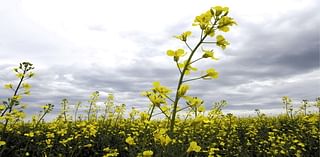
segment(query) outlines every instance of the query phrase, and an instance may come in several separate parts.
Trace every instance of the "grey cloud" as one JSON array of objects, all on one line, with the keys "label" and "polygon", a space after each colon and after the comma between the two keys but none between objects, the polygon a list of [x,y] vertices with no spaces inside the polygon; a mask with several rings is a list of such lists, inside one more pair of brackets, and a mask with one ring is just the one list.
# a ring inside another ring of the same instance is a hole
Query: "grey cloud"
[{"label": "grey cloud", "polygon": [[[256,80],[279,79],[284,79],[292,76],[311,72],[319,68],[319,31],[314,23],[314,21],[320,17],[313,14],[312,18],[304,18],[315,12],[315,8],[301,13],[291,13],[268,22],[261,25],[256,25],[238,16],[240,23],[236,31],[240,31],[234,38],[232,35],[232,31],[229,36],[231,43],[230,49],[225,54],[229,57],[224,61],[219,61],[215,66],[221,74],[221,79],[225,81],[220,82],[221,85],[234,85],[247,83]],[[235,45],[236,49],[232,47]],[[304,21],[299,23],[298,21]]]},{"label": "grey cloud", "polygon": [[[254,67],[257,69],[262,69],[269,73],[273,72],[273,76],[281,76],[290,74],[296,74],[310,71],[319,68],[319,30],[315,24],[315,23],[320,16],[314,15],[314,10],[307,10],[304,12],[292,13],[274,20],[273,22],[263,23],[267,26],[256,25],[251,27],[249,23],[244,23],[243,30],[243,36],[252,36],[245,41],[236,59],[239,66],[249,66]],[[307,18],[311,13],[313,18]]]},{"label": "grey cloud", "polygon": [[[281,109],[281,96],[287,95],[298,101],[305,99],[311,100],[320,95],[319,88],[319,79],[314,75],[306,75],[319,70],[319,31],[317,22],[320,17],[315,13],[316,7],[305,11],[288,13],[275,19],[270,18],[262,24],[256,24],[242,17],[235,17],[240,24],[226,36],[232,43],[225,53],[226,57],[216,62],[209,62],[199,66],[203,69],[213,67],[220,71],[220,78],[216,80],[190,82],[191,86],[189,94],[201,97],[205,100],[207,109],[211,107],[212,103],[224,99],[230,103],[225,109],[232,111],[241,111],[258,109]],[[165,55],[163,48],[171,48],[165,36],[169,38],[184,31],[190,25],[190,21],[180,23],[167,29],[164,36],[154,37],[142,32],[123,32],[122,37],[135,42],[141,48],[137,54],[141,57],[133,61],[137,64],[113,69],[98,64],[84,65],[60,65],[50,66],[46,69],[38,70],[35,78],[29,81],[34,86],[31,90],[32,95],[22,100],[32,105],[28,112],[35,111],[37,106],[47,103],[54,103],[58,111],[61,99],[68,98],[71,104],[80,101],[86,103],[91,92],[98,91],[105,93],[115,93],[117,103],[124,103],[128,105],[128,109],[133,106],[140,108],[144,108],[149,104],[148,99],[140,96],[140,92],[147,90],[151,87],[153,81],[158,81],[175,89],[178,77],[178,71],[172,62],[157,64],[152,61],[152,57]],[[14,75],[7,75],[14,65],[0,63],[0,84],[14,80]],[[55,44],[46,51],[47,41],[42,45],[35,41],[29,49],[23,45],[15,51],[27,50],[31,52],[50,51],[60,50],[55,48]],[[1,100],[11,94],[1,88],[0,93]],[[309,77],[306,81],[287,81],[289,79]],[[93,26],[88,29],[102,31],[99,26]],[[101,101],[105,100],[105,95],[101,96]],[[5,43],[3,38],[1,46]],[[49,40],[48,43],[56,43]]]}]

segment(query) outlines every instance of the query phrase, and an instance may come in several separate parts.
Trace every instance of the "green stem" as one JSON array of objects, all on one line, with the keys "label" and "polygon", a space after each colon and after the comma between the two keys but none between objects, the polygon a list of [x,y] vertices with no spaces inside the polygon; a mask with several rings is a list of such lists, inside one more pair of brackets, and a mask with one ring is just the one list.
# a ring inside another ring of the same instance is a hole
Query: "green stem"
[{"label": "green stem", "polygon": [[63,107],[64,107],[63,111],[65,122],[67,121],[66,109],[66,105],[67,105],[65,101]]},{"label": "green stem", "polygon": [[148,120],[149,122],[151,120],[153,112],[154,112],[155,106],[153,103],[152,107]]},{"label": "green stem", "polygon": [[216,44],[218,42],[203,42],[203,44]]},{"label": "green stem", "polygon": [[174,102],[170,97],[165,94],[163,94],[164,96],[172,102]]},{"label": "green stem", "polygon": [[186,41],[184,41],[189,50],[192,51],[192,49]]},{"label": "green stem", "polygon": [[176,62],[177,67],[180,73],[181,74],[182,74],[181,67],[180,69],[179,64],[180,63]]},{"label": "green stem", "polygon": [[35,126],[35,129],[39,124],[40,122],[48,112],[48,110],[44,111],[44,113],[37,122]]},{"label": "green stem", "polygon": [[288,105],[289,104],[285,103],[285,108],[287,116],[289,116],[288,109]]},{"label": "green stem", "polygon": [[[14,93],[13,97],[17,96],[18,92],[19,89],[25,77],[26,71],[27,73],[27,71],[26,67],[23,71],[23,74]],[[9,109],[8,113],[11,113],[13,108],[14,103],[18,100],[11,99],[9,105],[6,109],[1,115],[1,117],[4,116],[5,112],[6,114],[7,109]],[[7,119],[6,118],[5,123],[3,127],[2,136],[4,137],[6,130],[7,125],[8,125],[9,120]]]},{"label": "green stem", "polygon": [[88,112],[88,118],[87,116],[88,122],[90,120],[90,116],[92,108],[92,106],[94,102],[92,101],[91,100]]},{"label": "green stem", "polygon": [[198,80],[204,78],[203,76],[199,77],[186,80],[183,81],[183,83],[191,81]]},{"label": "green stem", "polygon": [[[19,89],[25,77],[25,75],[27,71],[26,69],[25,69],[21,78],[19,82],[17,87],[16,88],[13,96],[11,97],[13,97],[17,96],[18,92]],[[7,111],[9,108],[9,113],[13,112],[12,111],[13,106],[15,101],[14,101],[11,99],[8,107],[2,112],[1,117],[4,116],[4,115]]]},{"label": "green stem", "polygon": [[79,101],[76,105],[76,108],[74,118],[75,124],[77,120],[77,115],[80,104],[80,103]]},{"label": "green stem", "polygon": [[180,97],[178,94],[180,88],[183,82],[183,79],[188,66],[189,66],[189,62],[190,63],[193,56],[196,51],[200,46],[204,40],[207,36],[207,34],[206,33],[202,39],[201,37],[201,39],[194,49],[192,51],[186,63],[180,76],[176,92],[176,95],[175,100],[173,106],[172,116],[170,122],[170,134],[172,135],[173,133],[175,122],[176,115],[177,111],[177,107]]},{"label": "green stem", "polygon": [[188,65],[190,65],[204,58],[201,58],[203,57],[199,58],[193,61]]},{"label": "green stem", "polygon": [[169,119],[170,119],[170,116],[169,116],[163,111],[161,107],[159,107],[160,111]]},{"label": "green stem", "polygon": [[190,107],[188,106],[185,107],[178,110],[176,111],[178,112],[188,108]]},{"label": "green stem", "polygon": [[194,110],[195,112],[195,119],[198,115],[198,113],[197,108],[196,106]]}]

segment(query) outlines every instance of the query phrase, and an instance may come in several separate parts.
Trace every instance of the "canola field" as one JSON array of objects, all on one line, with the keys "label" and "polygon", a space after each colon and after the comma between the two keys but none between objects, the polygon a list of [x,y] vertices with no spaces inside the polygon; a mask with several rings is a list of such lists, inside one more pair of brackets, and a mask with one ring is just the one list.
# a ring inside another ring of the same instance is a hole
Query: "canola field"
[{"label": "canola field", "polygon": [[[98,91],[92,93],[87,103],[69,104],[68,99],[63,99],[60,105],[55,104],[45,104],[39,113],[32,115],[32,119],[27,122],[23,98],[31,94],[31,84],[27,83],[28,79],[35,77],[33,64],[24,61],[12,71],[17,75],[18,84],[8,83],[3,86],[13,93],[9,98],[0,98],[0,157],[89,157],[93,156],[104,157],[225,157],[320,157],[320,97],[313,101],[303,100],[299,108],[294,107],[291,99],[286,96],[282,96],[284,114],[276,116],[269,116],[262,113],[257,108],[255,117],[238,117],[233,114],[223,114],[223,108],[228,102],[224,100],[214,103],[209,109],[202,99],[196,96],[189,95],[188,91],[191,89],[189,82],[207,79],[217,79],[219,74],[213,67],[198,73],[194,63],[207,60],[216,62],[215,52],[209,47],[213,45],[223,50],[230,44],[222,34],[228,32],[231,26],[237,25],[234,19],[228,16],[230,8],[217,6],[195,17],[193,26],[200,28],[199,41],[191,44],[188,39],[193,35],[190,30],[174,37],[184,44],[186,49],[169,50],[165,53],[171,58],[176,66],[179,77],[177,81],[177,88],[173,90],[163,85],[159,82],[154,82],[152,88],[142,93],[150,102],[148,111],[140,111],[135,109],[127,110],[124,104],[115,104],[113,95],[109,94],[106,101],[102,102]],[[43,120],[58,106],[60,112],[52,121]],[[156,118],[159,114],[161,118]]]},{"label": "canola field", "polygon": [[116,106],[105,114],[97,118],[94,116],[88,120],[72,120],[70,115],[67,114],[66,120],[63,114],[55,120],[51,122],[41,122],[40,117],[36,115],[32,122],[25,122],[17,120],[9,124],[5,132],[3,130],[3,124],[0,125],[2,130],[0,152],[2,156],[103,156],[126,156],[130,157],[143,156],[148,157],[155,156],[212,156],[312,156],[317,157],[320,152],[319,146],[320,138],[319,128],[319,114],[299,115],[292,117],[286,115],[282,115],[275,117],[269,117],[264,115],[248,118],[239,118],[230,114],[225,115],[219,110],[214,109],[208,112],[208,116],[199,115],[195,118],[177,119],[175,128],[172,134],[169,134],[166,120],[149,120],[149,114],[146,112],[131,111],[130,117],[124,118],[123,115],[125,111],[123,106]]}]

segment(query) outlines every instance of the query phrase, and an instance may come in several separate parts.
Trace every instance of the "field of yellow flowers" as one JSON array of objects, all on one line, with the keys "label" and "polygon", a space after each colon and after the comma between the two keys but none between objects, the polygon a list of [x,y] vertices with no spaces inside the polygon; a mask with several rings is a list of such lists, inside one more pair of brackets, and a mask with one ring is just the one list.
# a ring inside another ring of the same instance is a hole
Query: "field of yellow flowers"
[{"label": "field of yellow flowers", "polygon": [[139,112],[136,110],[132,110],[129,117],[125,118],[123,115],[125,111],[122,106],[114,106],[114,108],[108,111],[106,115],[102,115],[97,118],[94,116],[89,120],[71,119],[71,115],[67,114],[66,120],[62,114],[56,120],[49,122],[39,122],[39,116],[35,116],[32,122],[26,122],[17,120],[10,122],[5,132],[3,131],[4,123],[1,124],[1,129],[0,156],[94,156],[124,156],[131,157],[142,156],[146,157],[157,156],[178,156],[263,156],[318,156],[320,152],[319,145],[319,115],[314,114],[306,115],[299,115],[292,117],[285,115],[281,115],[277,117],[269,117],[262,115],[250,118],[239,118],[229,114],[225,115],[219,110],[212,109],[207,116],[199,115],[195,118],[177,119],[175,129],[172,135],[169,137],[166,120],[148,120],[149,116],[147,112]]},{"label": "field of yellow flowers", "polygon": [[[25,81],[34,77],[33,64],[26,62],[20,63],[19,67],[13,69],[18,79],[18,84],[7,83],[4,87],[13,91],[13,95],[0,103],[0,157],[87,157],[91,156],[108,157],[218,157],[226,156],[231,157],[267,157],[271,156],[280,157],[290,156],[303,157],[320,157],[320,151],[320,98],[311,104],[305,99],[298,110],[293,108],[291,99],[286,96],[282,98],[286,114],[275,116],[268,116],[263,114],[257,109],[257,115],[253,117],[237,117],[231,114],[223,114],[222,108],[228,103],[224,100],[214,103],[210,110],[205,110],[204,102],[198,97],[189,95],[188,91],[191,87],[186,83],[203,79],[218,79],[218,72],[211,68],[201,72],[200,76],[193,77],[197,69],[192,63],[206,60],[217,61],[214,51],[206,46],[213,44],[224,50],[230,43],[219,33],[228,32],[231,26],[236,25],[234,19],[228,16],[229,11],[227,7],[216,6],[195,18],[193,25],[201,29],[199,41],[193,45],[188,42],[192,32],[187,31],[175,37],[186,45],[186,49],[168,50],[167,55],[173,59],[180,75],[178,79],[177,88],[173,90],[155,81],[151,90],[145,91],[142,95],[147,97],[150,101],[149,111],[140,111],[133,109],[127,112],[125,104],[115,105],[113,95],[109,94],[102,106],[97,102],[101,102],[99,92],[93,92],[87,104],[77,103],[71,107],[67,99],[61,100],[60,113],[56,118],[50,121],[44,121],[45,117],[53,110],[54,104],[45,104],[39,113],[32,116],[31,121],[26,121],[22,98],[30,94],[31,85]],[[306,109],[312,105],[319,110],[309,113]],[[158,115],[162,115],[163,119],[154,119]]]}]

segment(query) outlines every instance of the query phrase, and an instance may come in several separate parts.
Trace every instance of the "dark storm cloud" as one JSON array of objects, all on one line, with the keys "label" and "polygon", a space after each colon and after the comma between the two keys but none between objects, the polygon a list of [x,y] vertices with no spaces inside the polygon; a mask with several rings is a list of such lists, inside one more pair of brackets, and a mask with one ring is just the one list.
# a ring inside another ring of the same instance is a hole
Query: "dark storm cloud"
[{"label": "dark storm cloud", "polygon": [[[317,26],[320,16],[315,14],[315,8],[296,13],[294,12],[284,16],[279,17],[262,25],[250,25],[250,23],[244,23],[244,26],[239,26],[242,30],[243,36],[251,36],[243,42],[241,49],[234,52],[238,54],[233,64],[235,64],[241,68],[245,73],[249,70],[253,70],[253,73],[260,73],[259,77],[278,77],[287,76],[293,74],[299,74],[309,72],[318,68],[319,68],[319,30]],[[239,42],[236,38],[234,42]],[[253,67],[249,69],[244,67]]]}]

